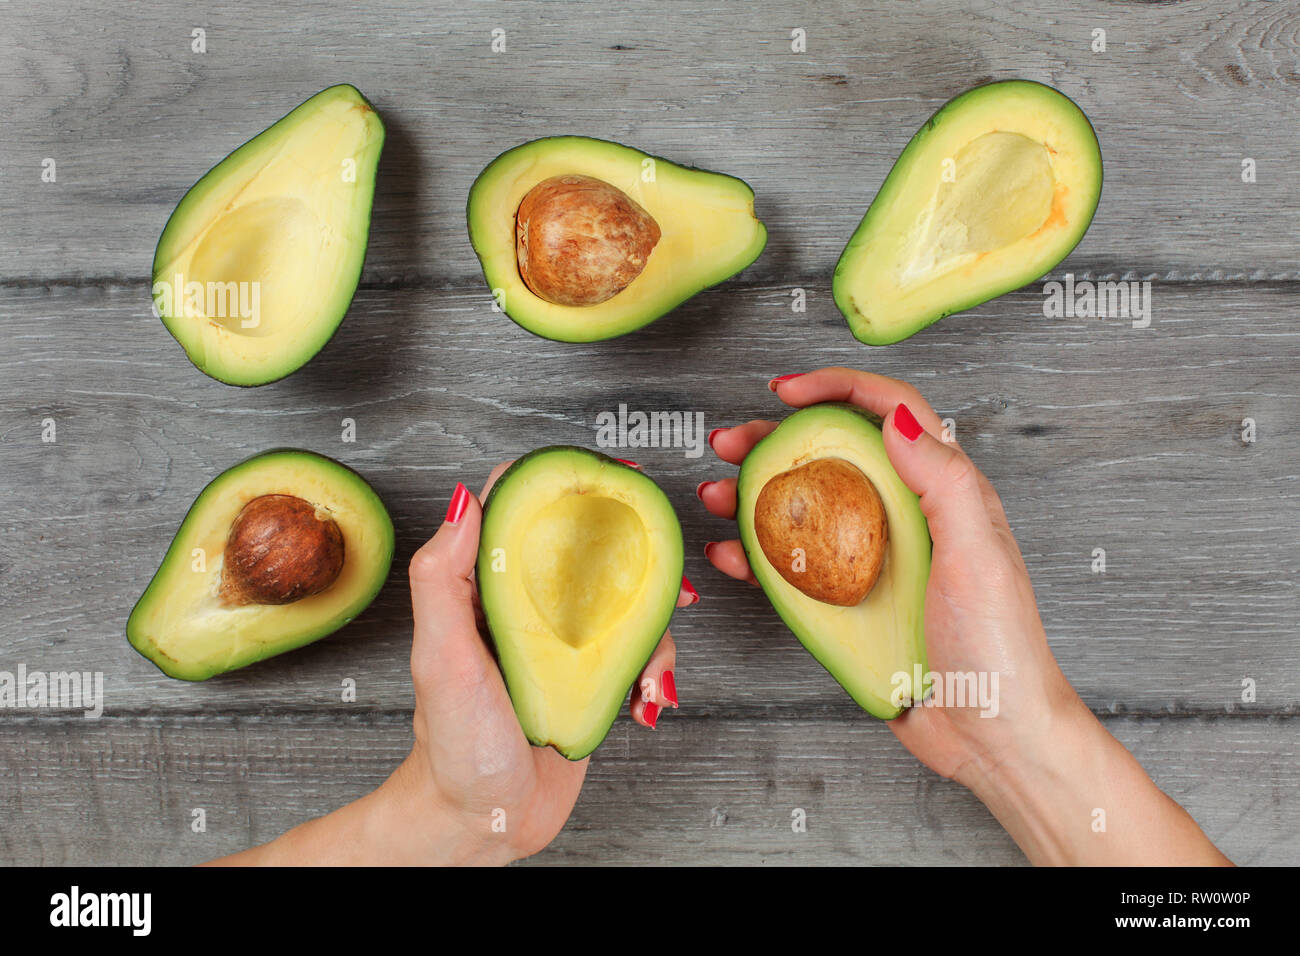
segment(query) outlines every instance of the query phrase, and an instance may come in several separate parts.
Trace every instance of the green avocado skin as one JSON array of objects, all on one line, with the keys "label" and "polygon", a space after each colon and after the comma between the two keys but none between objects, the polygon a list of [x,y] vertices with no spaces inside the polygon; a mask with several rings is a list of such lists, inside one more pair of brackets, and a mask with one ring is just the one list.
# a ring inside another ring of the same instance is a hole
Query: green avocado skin
[{"label": "green avocado skin", "polygon": [[168,331],[184,349],[192,364],[206,375],[227,385],[250,388],[279,381],[300,368],[328,344],[349,310],[359,284],[366,256],[378,161],[386,136],[386,129],[376,108],[356,87],[349,84],[337,84],[320,91],[234,150],[206,172],[185,193],[167,220],[157,244],[151,270],[152,282],[169,281],[164,256],[171,235],[184,225],[191,213],[200,206],[210,188],[222,175],[225,168],[257,152],[270,134],[310,112],[313,105],[329,95],[347,96],[366,106],[374,116],[378,137],[372,163],[357,168],[358,185],[367,184],[364,201],[357,211],[361,237],[353,273],[337,277],[338,288],[333,309],[319,318],[304,352],[286,356],[269,371],[253,372],[215,367],[201,355],[191,351],[179,333],[180,318],[159,315]]},{"label": "green avocado skin", "polygon": [[[347,625],[371,604],[387,579],[395,549],[395,533],[391,518],[382,501],[360,474],[338,461],[306,450],[291,448],[277,448],[253,455],[228,468],[206,485],[189,508],[158,569],[127,619],[126,634],[130,645],[169,677],[190,682],[200,682],[315,642]],[[240,473],[250,466],[277,459],[304,460],[336,474],[339,480],[354,484],[369,505],[373,528],[384,542],[380,562],[372,571],[368,587],[357,595],[344,613],[290,639],[267,643],[263,653],[250,654],[222,667],[196,667],[167,656],[157,646],[143,621],[151,603],[168,600],[163,585],[164,573],[176,562],[189,562],[192,556],[182,552],[181,543],[189,527],[206,519],[205,499],[220,483],[239,479]]]},{"label": "green avocado skin", "polygon": [[[749,563],[772,606],[804,647],[865,711],[882,720],[892,720],[906,710],[864,689],[861,676],[840,667],[826,651],[824,636],[815,629],[806,627],[785,605],[781,591],[789,587],[770,566],[754,532],[753,508],[762,487],[756,486],[755,469],[747,471],[748,462],[761,460],[766,449],[777,448],[799,429],[816,427],[827,419],[827,413],[844,415],[879,435],[883,421],[880,416],[858,406],[841,402],[825,402],[799,409],[782,421],[778,427],[758,442],[742,464],[737,484],[738,520],[741,542]],[[923,607],[925,588],[928,579],[932,546],[927,524],[914,495],[909,490],[905,516],[919,535],[923,552],[910,555],[916,578],[912,584],[914,601],[918,609]],[[923,673],[927,670],[924,638],[919,616],[913,663],[919,663]],[[880,470],[867,476],[877,485],[887,475],[900,482],[886,456]],[[865,639],[869,635],[854,635]]]},{"label": "green avocado skin", "polygon": [[[529,685],[514,649],[496,636],[510,615],[509,596],[497,593],[493,575],[477,574],[480,599],[493,649],[526,737],[533,746],[550,746],[570,761],[578,761],[593,753],[608,734],[636,677],[648,663],[670,623],[675,607],[675,597],[639,623],[636,634],[627,636],[627,642],[636,648],[627,650],[627,664],[621,671],[628,679],[618,681],[618,690],[607,695],[613,704],[606,706],[581,743],[567,747],[548,739],[529,725],[519,697]],[[575,456],[631,473],[638,482],[644,482],[648,506],[662,507],[677,520],[667,497],[652,479],[615,458],[579,446],[555,445],[537,449],[518,458],[497,478],[483,503],[482,531],[476,565],[481,569],[491,567],[493,548],[498,546],[498,537],[490,525],[494,503],[509,492],[515,479],[526,475],[533,465],[546,463],[548,459]],[[678,527],[673,556],[678,579],[684,571],[684,547]]]},{"label": "green avocado skin", "polygon": [[[855,265],[854,254],[857,247],[868,235],[875,218],[888,202],[897,200],[900,184],[913,159],[922,149],[928,137],[954,108],[987,97],[995,97],[1004,90],[1012,88],[1037,88],[1043,95],[1058,98],[1071,107],[1096,144],[1096,133],[1086,115],[1073,101],[1052,87],[1031,80],[1013,79],[993,81],[974,87],[954,97],[938,109],[917,131],[897,159],[842,253],[834,270],[832,286],[833,297],[855,338],[867,345],[884,346],[902,341],[948,316],[977,306],[1042,278],[1055,264],[1039,273],[1013,276],[1000,290],[957,300],[947,307],[917,322],[878,334],[857,327],[858,306],[847,293],[841,280]],[[1095,198],[1092,205],[1093,212],[1080,223],[1071,241],[1061,249],[1057,264],[1068,256],[1084,237],[1099,203],[1103,179],[1102,157],[1099,148],[1095,156]]]}]

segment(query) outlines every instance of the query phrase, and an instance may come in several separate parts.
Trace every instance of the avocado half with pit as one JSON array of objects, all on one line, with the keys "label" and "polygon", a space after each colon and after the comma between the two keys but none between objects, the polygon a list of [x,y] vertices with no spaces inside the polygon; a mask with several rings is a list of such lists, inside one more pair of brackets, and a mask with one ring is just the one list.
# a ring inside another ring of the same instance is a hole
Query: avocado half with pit
[{"label": "avocado half with pit", "polygon": [[972,307],[1041,278],[1067,256],[1083,237],[1096,211],[1102,184],[1102,159],[1096,136],[1085,114],[1068,97],[1049,87],[1032,81],[1012,80],[981,85],[950,100],[915,134],[895,164],[841,256],[834,272],[833,295],[855,338],[871,345],[895,343],[948,315]]},{"label": "avocado half with pit", "polygon": [[931,559],[931,539],[917,496],[901,481],[886,455],[878,418],[854,406],[830,402],[796,411],[754,447],[742,464],[737,484],[739,533],[753,573],[778,614],[806,648],[867,712],[886,720],[899,715],[910,697],[916,668],[927,673],[923,613]]},{"label": "avocado half with pit", "polygon": [[204,488],[188,511],[158,570],[129,617],[126,631],[131,645],[171,677],[198,682],[311,643],[345,626],[371,603],[387,578],[394,551],[394,529],[386,507],[363,478],[337,461],[303,450],[276,450],[257,455],[226,470]]},{"label": "avocado half with pit", "polygon": [[651,478],[619,461],[579,447],[555,446],[537,450],[517,460],[495,483],[485,503],[476,574],[481,605],[516,714],[528,739],[537,746],[551,746],[573,761],[589,755],[606,736],[632,686],[666,630],[682,584],[683,542],[679,521],[665,494]]},{"label": "avocado half with pit", "polygon": [[481,172],[470,190],[467,209],[469,235],[498,308],[525,329],[547,339],[587,343],[623,335],[654,321],[697,293],[741,271],[756,259],[766,244],[766,229],[754,214],[754,192],[745,182],[724,174],[682,166],[623,145],[579,136],[559,136],[532,141],[501,154]]},{"label": "avocado half with pit", "polygon": [[337,85],[318,93],[218,163],[185,194],[164,228],[153,259],[154,310],[197,368],[221,382],[245,386],[265,384],[288,375],[309,361],[330,339],[346,314],[359,281],[366,252],[377,165],[386,133],[378,115],[361,93],[350,85]]}]

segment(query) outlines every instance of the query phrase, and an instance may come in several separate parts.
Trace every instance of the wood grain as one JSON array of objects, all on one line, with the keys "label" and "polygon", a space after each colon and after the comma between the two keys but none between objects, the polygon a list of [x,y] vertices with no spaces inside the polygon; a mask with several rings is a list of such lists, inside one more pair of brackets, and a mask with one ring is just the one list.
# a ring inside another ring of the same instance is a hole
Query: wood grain
[{"label": "wood grain", "polygon": [[[1292,286],[1155,284],[1151,328],[1135,329],[1120,320],[1044,319],[1041,295],[1025,290],[952,318],[895,347],[872,350],[853,341],[825,289],[810,289],[807,314],[791,313],[787,288],[732,285],[710,292],[640,333],[615,342],[573,346],[537,340],[492,310],[481,290],[363,291],[334,341],[306,369],[279,383],[249,391],[222,386],[194,370],[149,310],[145,286],[29,289],[0,293],[0,318],[17,349],[0,360],[7,389],[0,440],[7,493],[0,501],[0,578],[9,608],[0,623],[2,657],[36,667],[102,670],[110,676],[109,709],[196,711],[330,706],[344,677],[356,678],[367,706],[408,706],[409,605],[404,582],[405,561],[439,523],[456,480],[478,487],[496,463],[549,443],[596,444],[596,415],[619,407],[703,413],[705,429],[783,413],[765,383],[771,375],[835,364],[860,366],[916,382],[1000,491],[1026,557],[1053,646],[1069,676],[1096,709],[1295,712],[1300,703],[1295,496],[1300,465],[1297,292]],[[399,534],[396,568],[378,603],[346,630],[303,651],[195,687],[167,679],[125,645],[122,626],[194,496],[219,471],[256,452],[287,444],[335,456],[364,473],[391,508]],[[771,703],[840,706],[845,695],[790,636],[759,592],[719,575],[702,558],[704,543],[734,535],[734,525],[706,514],[693,494],[698,481],[735,473],[708,453],[692,460],[682,449],[623,449],[664,486],[684,522],[688,573],[704,600],[675,615],[683,692],[698,706],[728,709]],[[1239,704],[1245,676],[1259,683],[1258,702]],[[41,443],[41,422],[56,420],[58,443]],[[1242,421],[1257,421],[1257,442],[1241,442]],[[344,418],[356,420],[356,443],[341,442]],[[1095,547],[1106,550],[1106,573],[1091,572]],[[50,330],[96,329],[89,337]]]},{"label": "wood grain", "polygon": [[[91,670],[106,674],[105,719],[5,711],[0,718],[0,863],[190,863],[267,839],[378,785],[409,746],[409,610],[404,563],[439,521],[455,481],[481,482],[495,463],[552,442],[594,445],[596,415],[619,407],[702,413],[706,429],[782,412],[764,385],[771,375],[840,363],[915,381],[1000,491],[1028,563],[1055,654],[1090,705],[1237,863],[1300,863],[1295,720],[1300,714],[1297,482],[1300,478],[1299,208],[1294,189],[1300,134],[1300,7],[1286,3],[853,3],[484,4],[342,3],[117,4],[0,4],[0,89],[7,107],[0,166],[0,669]],[[753,588],[721,577],[702,559],[703,543],[735,533],[695,501],[695,484],[734,469],[664,448],[623,450],[663,484],[685,524],[688,572],[704,601],[675,615],[682,707],[650,735],[621,719],[597,755],[574,818],[539,863],[1019,863],[1022,856],[970,794],[922,769],[814,663]],[[1153,279],[1153,323],[1044,318],[1039,284],[962,314],[886,350],[854,342],[830,300],[829,275],[845,242],[909,136],[944,100],[976,83],[1013,76],[1049,82],[1077,100],[1098,128],[1107,175],[1097,221],[1056,276]],[[363,288],[335,340],[300,373],[260,390],[228,389],[195,371],[149,310],[147,281],[155,240],[180,196],[212,164],[320,88],[347,80],[374,100],[388,127]],[[772,238],[747,272],[625,340],[576,346],[535,339],[492,310],[465,232],[464,201],[472,179],[502,149],[558,131],[604,137],[748,180]],[[359,468],[390,506],[399,532],[398,561],[377,603],[349,628],[309,648],[197,686],[169,680],[127,646],[122,626],[195,494],[220,471],[250,454],[281,445],[308,447]],[[208,833],[190,833],[190,810],[208,808]],[[808,810],[808,833],[790,832],[792,808]],[[339,701],[344,678],[357,680],[358,703]],[[807,53],[790,52],[792,29],[807,31]],[[206,29],[207,53],[190,52],[193,28]],[[806,290],[807,313],[790,311],[794,288]],[[356,443],[341,442],[343,418],[356,420]],[[1240,702],[1245,678],[1258,682],[1258,700]],[[1241,182],[1242,159],[1255,160],[1257,182]],[[1092,573],[1094,548],[1106,549],[1106,573]],[[1107,31],[1107,52],[1090,51],[1097,28]],[[490,52],[496,28],[505,30],[507,52]],[[43,160],[56,161],[57,182],[42,182]],[[44,420],[56,422],[57,442],[41,442]]]},{"label": "wood grain", "polygon": [[[389,128],[367,273],[373,281],[451,282],[478,274],[464,225],[465,196],[474,177],[499,152],[530,139],[565,131],[622,141],[679,162],[730,172],[751,182],[773,239],[751,274],[763,282],[827,274],[904,144],[937,107],[957,93],[989,79],[1021,77],[1055,85],[1077,100],[1099,130],[1107,183],[1097,220],[1067,266],[1075,271],[1185,278],[1296,278],[1300,210],[1294,202],[1295,155],[1300,154],[1300,16],[1292,3],[1228,2],[1050,4],[1037,0],[935,4],[823,2],[798,8],[779,3],[417,4],[396,0],[342,5],[333,17],[313,3],[182,5],[76,1],[57,5],[7,3],[0,38],[0,89],[6,96],[6,135],[0,139],[0,221],[5,222],[5,276],[146,278],[161,226],[185,190],[221,158],[319,89],[351,81],[374,101]],[[191,53],[191,30],[206,29],[207,53]],[[1256,160],[1257,182],[1241,183],[1241,159]],[[791,30],[806,30],[807,52],[791,52]],[[58,183],[42,183],[41,162],[55,159]],[[1091,52],[1095,28],[1107,31],[1106,53]],[[491,52],[493,29],[505,30],[506,52]]]},{"label": "wood grain", "polygon": [[[683,712],[667,716],[653,734],[623,718],[594,757],[578,805],[558,840],[529,863],[606,864],[1021,864],[1024,857],[971,793],[921,767],[881,724],[863,715],[845,718],[705,718]],[[365,793],[382,782],[410,748],[409,718],[396,714],[298,718],[199,718],[8,721],[0,726],[0,747],[8,756],[0,784],[0,804],[8,809],[0,834],[0,862],[30,864],[191,864],[257,843]],[[1300,763],[1296,759],[1294,719],[1116,717],[1105,724],[1142,761],[1160,787],[1181,803],[1235,863],[1300,865]],[[193,810],[205,810],[207,832],[192,832]],[[791,825],[796,808],[805,813],[807,832],[795,833]]]}]

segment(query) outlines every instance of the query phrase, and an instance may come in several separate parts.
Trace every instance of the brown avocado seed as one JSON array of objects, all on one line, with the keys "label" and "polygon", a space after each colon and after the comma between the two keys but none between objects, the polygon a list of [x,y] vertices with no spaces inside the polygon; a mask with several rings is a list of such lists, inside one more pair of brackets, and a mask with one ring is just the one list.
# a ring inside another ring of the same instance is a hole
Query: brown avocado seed
[{"label": "brown avocado seed", "polygon": [[888,537],[888,524],[883,504],[875,487],[859,468],[840,458],[821,458],[782,473],[769,480],[758,495],[754,516],[755,532],[765,557],[787,582],[806,595],[821,602],[846,607],[858,605],[873,588],[883,565]]},{"label": "brown avocado seed", "polygon": [[337,579],[344,565],[344,539],[337,523],[322,509],[296,496],[274,494],[257,497],[247,503],[232,523],[224,553],[221,594],[225,602],[236,605],[284,605],[323,592]]},{"label": "brown avocado seed", "polygon": [[653,217],[621,190],[604,181],[584,175],[552,176],[533,187],[522,200],[516,215],[516,250],[520,276],[529,289],[545,301],[568,306],[587,306],[607,301],[627,286],[642,272],[662,233]]}]

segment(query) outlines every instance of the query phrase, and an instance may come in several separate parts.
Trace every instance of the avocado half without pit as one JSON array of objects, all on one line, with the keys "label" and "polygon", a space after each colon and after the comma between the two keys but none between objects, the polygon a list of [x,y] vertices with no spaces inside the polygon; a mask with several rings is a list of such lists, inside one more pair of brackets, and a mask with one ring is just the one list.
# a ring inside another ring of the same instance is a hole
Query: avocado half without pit
[{"label": "avocado half without pit", "polygon": [[385,137],[384,126],[370,103],[352,86],[338,84],[315,95],[211,168],[181,199],[159,239],[153,263],[153,298],[156,312],[196,366],[210,376],[228,384],[254,386],[280,379],[304,365],[328,342],[346,315],[359,281],[366,252],[377,165]]},{"label": "avocado half without pit", "polygon": [[878,718],[893,719],[904,709],[895,699],[896,675],[905,673],[910,682],[917,666],[926,671],[923,611],[931,557],[930,532],[916,496],[900,479],[886,456],[878,418],[854,406],[830,402],[794,412],[754,447],[742,464],[737,484],[739,531],[751,568],[774,608],[798,639],[864,709]]},{"label": "avocado half without pit", "polygon": [[665,494],[650,477],[612,458],[577,447],[553,445],[520,457],[494,484],[485,503],[476,573],[481,606],[520,725],[532,744],[552,747],[573,761],[589,755],[606,736],[631,688],[668,626],[681,587],[684,546],[679,522]]},{"label": "avocado half without pit", "polygon": [[394,550],[394,528],[382,501],[362,478],[338,462],[306,451],[280,450],[258,455],[225,471],[204,488],[189,510],[152,581],[130,615],[127,627],[129,643],[171,677],[200,681],[304,645],[340,629],[370,604],[387,578]]},{"label": "avocado half without pit", "polygon": [[1081,109],[1059,91],[1033,81],[1011,80],[986,84],[961,94],[939,109],[913,137],[892,169],[841,256],[834,273],[833,295],[855,338],[874,346],[897,342],[948,315],[969,308],[1037,280],[1061,262],[1081,240],[1095,213],[1102,185],[1102,159],[1095,132]]},{"label": "avocado half without pit", "polygon": [[559,341],[586,342],[618,337],[654,321],[697,293],[741,271],[755,260],[766,244],[766,229],[754,214],[754,193],[746,183],[727,175],[681,166],[622,145],[586,137],[562,136],[539,139],[504,152],[485,168],[471,188],[467,210],[469,235],[497,304],[515,323],[540,336]]}]

